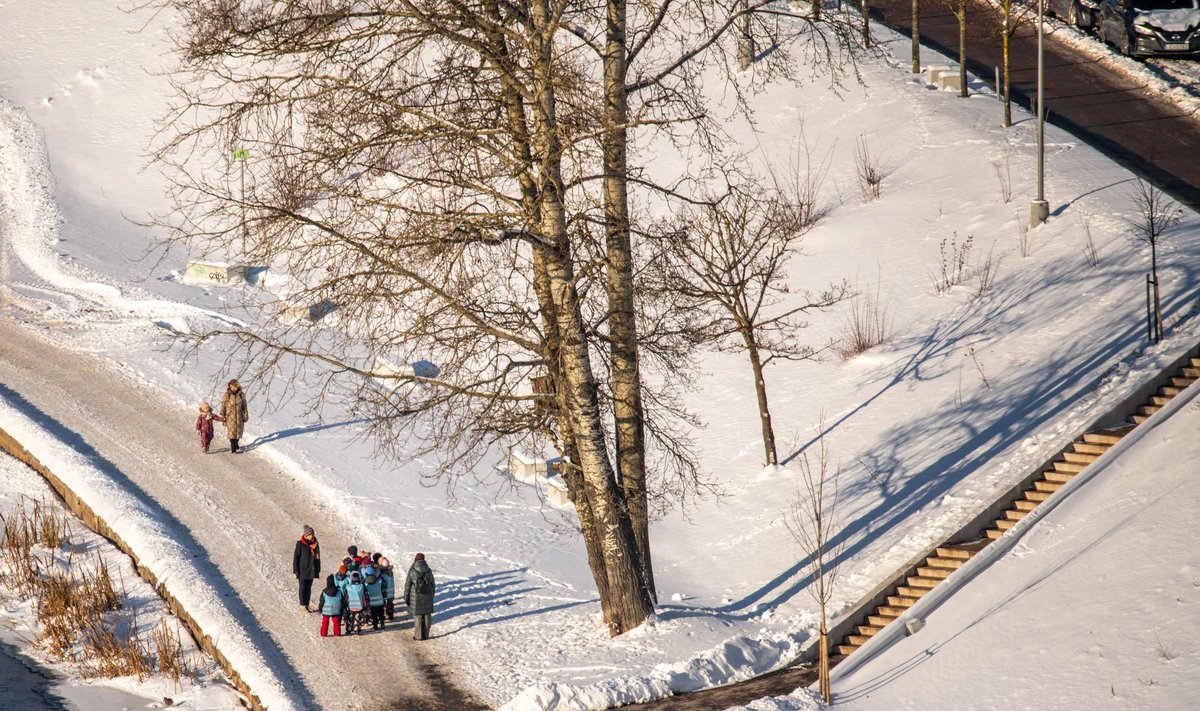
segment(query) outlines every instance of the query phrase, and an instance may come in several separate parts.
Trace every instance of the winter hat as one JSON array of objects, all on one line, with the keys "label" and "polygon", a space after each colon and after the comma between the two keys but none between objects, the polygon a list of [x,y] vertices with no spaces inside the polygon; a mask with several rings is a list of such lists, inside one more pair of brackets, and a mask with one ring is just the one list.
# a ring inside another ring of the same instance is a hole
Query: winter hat
[{"label": "winter hat", "polygon": [[414,556],[414,561],[421,561],[425,560],[425,557],[423,553],[419,552]]},{"label": "winter hat", "polygon": [[347,575],[347,566],[343,565],[339,567],[338,572],[343,575]]},{"label": "winter hat", "polygon": [[333,574],[329,574],[326,581],[327,585],[326,587],[331,589],[336,587],[335,578]]},{"label": "winter hat", "polygon": [[376,581],[376,576],[372,573],[368,573],[366,579],[366,584],[374,584]]},{"label": "winter hat", "polygon": [[309,525],[304,525],[303,530],[303,535],[315,537],[315,532],[313,528]]},{"label": "winter hat", "polygon": [[200,404],[200,411],[210,412],[212,409],[210,404],[206,401],[202,401]]},{"label": "winter hat", "polygon": [[356,545],[352,545],[347,548],[347,553],[351,556],[357,556],[358,552],[358,549]]},{"label": "winter hat", "polygon": [[360,577],[360,573],[357,571],[352,571],[350,574],[350,578],[351,582],[356,583],[360,582],[361,578]]},{"label": "winter hat", "polygon": [[377,563],[382,557],[383,554],[380,552],[376,552],[372,554],[371,558],[372,562],[373,562]]},{"label": "winter hat", "polygon": [[374,576],[375,572],[375,568],[368,564],[363,568],[363,574],[369,578]]}]

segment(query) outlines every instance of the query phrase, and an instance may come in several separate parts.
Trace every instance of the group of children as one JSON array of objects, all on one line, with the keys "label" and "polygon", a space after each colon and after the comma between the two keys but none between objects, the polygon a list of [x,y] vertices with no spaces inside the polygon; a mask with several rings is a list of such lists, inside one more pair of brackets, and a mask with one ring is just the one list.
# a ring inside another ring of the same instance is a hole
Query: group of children
[{"label": "group of children", "polygon": [[380,553],[359,552],[357,546],[350,546],[337,572],[326,577],[326,588],[320,594],[318,608],[322,615],[320,632],[322,637],[328,636],[328,628],[332,622],[333,636],[341,636],[344,622],[346,634],[360,633],[369,621],[373,630],[383,629],[386,619],[393,622],[395,614],[396,585],[392,566],[389,560]]}]

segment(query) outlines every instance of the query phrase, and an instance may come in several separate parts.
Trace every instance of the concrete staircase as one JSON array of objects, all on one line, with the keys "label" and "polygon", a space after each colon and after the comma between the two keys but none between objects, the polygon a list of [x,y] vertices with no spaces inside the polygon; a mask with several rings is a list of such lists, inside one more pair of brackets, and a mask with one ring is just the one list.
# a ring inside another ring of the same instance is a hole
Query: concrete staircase
[{"label": "concrete staircase", "polygon": [[833,651],[838,655],[848,655],[857,649],[978,552],[1006,532],[1138,425],[1160,409],[1200,377],[1200,358],[1194,357],[1185,361],[1159,390],[1127,417],[1126,424],[1097,430],[1084,434],[1046,468],[1036,480],[977,538],[967,542],[941,545],[920,564],[914,567],[878,606]]}]

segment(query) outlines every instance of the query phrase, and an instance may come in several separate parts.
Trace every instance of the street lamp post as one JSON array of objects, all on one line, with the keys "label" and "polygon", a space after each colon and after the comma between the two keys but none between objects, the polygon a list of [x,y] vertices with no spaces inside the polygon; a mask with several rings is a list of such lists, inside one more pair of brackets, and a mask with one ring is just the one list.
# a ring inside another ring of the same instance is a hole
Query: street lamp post
[{"label": "street lamp post", "polygon": [[1031,202],[1030,217],[1030,227],[1034,228],[1044,223],[1049,215],[1048,203],[1044,195],[1044,69],[1043,49],[1044,9],[1045,0],[1038,0],[1037,70],[1037,103],[1036,111],[1037,155],[1037,191],[1036,198]]}]

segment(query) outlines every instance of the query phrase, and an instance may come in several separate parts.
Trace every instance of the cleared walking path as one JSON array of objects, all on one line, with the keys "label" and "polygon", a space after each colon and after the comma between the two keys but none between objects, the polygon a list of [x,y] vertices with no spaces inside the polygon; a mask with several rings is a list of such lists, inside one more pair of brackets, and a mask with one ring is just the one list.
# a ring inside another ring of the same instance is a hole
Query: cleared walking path
[{"label": "cleared walking path", "polygon": [[[302,524],[313,524],[323,545],[323,576],[341,556],[349,529],[287,475],[256,454],[201,453],[192,426],[195,414],[167,403],[167,397],[99,357],[54,346],[13,322],[0,318],[0,398],[96,461],[135,496],[155,503],[220,588],[231,610],[259,645],[263,656],[302,707],[328,709],[466,710],[483,707],[458,691],[425,660],[419,645],[411,640],[411,620],[398,621],[382,632],[341,639],[319,638],[319,616],[299,609],[290,558]],[[214,450],[226,442],[218,436]]]}]

